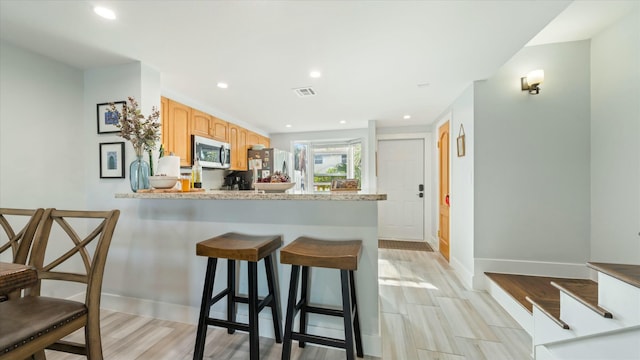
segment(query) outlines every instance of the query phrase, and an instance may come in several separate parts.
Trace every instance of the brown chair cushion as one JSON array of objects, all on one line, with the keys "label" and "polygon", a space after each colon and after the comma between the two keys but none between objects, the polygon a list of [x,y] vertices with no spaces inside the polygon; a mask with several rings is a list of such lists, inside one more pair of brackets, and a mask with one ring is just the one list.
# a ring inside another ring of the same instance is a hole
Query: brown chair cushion
[{"label": "brown chair cushion", "polygon": [[84,303],[60,299],[44,297],[27,297],[1,302],[0,303],[0,355],[9,352],[69,322],[82,316],[87,313],[87,309]]}]

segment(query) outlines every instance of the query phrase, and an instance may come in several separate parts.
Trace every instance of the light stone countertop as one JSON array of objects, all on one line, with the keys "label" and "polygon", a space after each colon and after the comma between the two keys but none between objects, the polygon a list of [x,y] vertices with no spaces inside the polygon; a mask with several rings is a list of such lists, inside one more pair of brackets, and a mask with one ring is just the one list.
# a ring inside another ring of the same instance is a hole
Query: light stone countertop
[{"label": "light stone countertop", "polygon": [[189,192],[185,193],[179,192],[156,192],[134,193],[116,193],[114,198],[139,199],[179,199],[202,200],[303,200],[326,201],[372,201],[387,200],[387,194],[369,194],[354,192],[314,193],[267,193],[251,191],[237,191],[209,190],[202,192]]}]

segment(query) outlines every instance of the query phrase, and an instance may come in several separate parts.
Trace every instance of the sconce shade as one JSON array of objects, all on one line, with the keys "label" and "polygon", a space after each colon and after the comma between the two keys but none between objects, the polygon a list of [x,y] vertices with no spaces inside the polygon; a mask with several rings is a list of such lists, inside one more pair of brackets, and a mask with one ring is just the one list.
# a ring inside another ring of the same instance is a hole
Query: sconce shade
[{"label": "sconce shade", "polygon": [[544,70],[539,69],[530,72],[526,77],[521,78],[521,89],[524,91],[529,91],[530,94],[539,94],[539,89],[538,85],[544,81]]},{"label": "sconce shade", "polygon": [[539,69],[537,70],[531,71],[527,76],[527,81],[529,85],[537,85],[543,83],[544,79],[544,70]]}]

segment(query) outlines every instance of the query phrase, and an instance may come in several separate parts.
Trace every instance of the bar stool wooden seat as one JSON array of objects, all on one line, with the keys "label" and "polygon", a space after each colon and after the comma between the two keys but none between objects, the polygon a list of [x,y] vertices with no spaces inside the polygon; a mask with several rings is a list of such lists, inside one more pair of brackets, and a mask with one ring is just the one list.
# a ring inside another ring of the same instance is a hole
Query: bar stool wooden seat
[{"label": "bar stool wooden seat", "polygon": [[[354,336],[355,338],[355,351],[358,357],[363,357],[363,351],[357,304],[354,273],[357,268],[359,259],[362,249],[362,240],[356,240],[338,241],[315,239],[307,237],[300,237],[280,250],[280,263],[292,265],[287,311],[286,315],[282,359],[290,360],[292,340],[298,340],[300,347],[305,347],[306,342],[346,349],[346,358],[350,360],[354,359]],[[310,267],[317,267],[339,269],[341,274],[342,310],[333,309],[309,305],[310,301]],[[342,317],[344,320],[345,340],[307,334],[307,318],[309,313]],[[300,311],[300,321],[299,332],[293,332],[293,321],[298,311]],[[297,295],[300,267],[302,267],[302,276],[301,299],[297,301]]]},{"label": "bar stool wooden seat", "polygon": [[[208,261],[193,359],[203,359],[207,327],[209,325],[227,328],[227,333],[232,334],[237,330],[249,332],[250,344],[250,360],[259,359],[259,338],[258,313],[265,307],[271,307],[276,343],[282,343],[282,328],[279,292],[275,274],[275,252],[282,244],[282,236],[258,236],[235,233],[228,233],[197,243],[196,248],[196,255],[209,257]],[[248,297],[237,296],[236,271],[236,261],[248,261]],[[227,288],[213,297],[214,280],[217,262],[219,258],[227,259]],[[258,298],[257,269],[257,262],[264,259],[269,294],[261,300]],[[225,297],[227,298],[227,320],[210,318],[210,307]],[[248,324],[236,322],[237,303],[248,303]]]}]

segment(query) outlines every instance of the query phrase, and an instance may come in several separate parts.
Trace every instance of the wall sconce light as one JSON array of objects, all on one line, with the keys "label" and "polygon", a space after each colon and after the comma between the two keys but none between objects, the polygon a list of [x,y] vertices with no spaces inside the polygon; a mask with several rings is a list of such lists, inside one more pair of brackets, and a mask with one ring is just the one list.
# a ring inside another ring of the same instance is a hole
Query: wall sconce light
[{"label": "wall sconce light", "polygon": [[535,70],[530,72],[526,77],[521,77],[521,91],[529,91],[529,94],[539,94],[539,86],[544,80],[544,70],[538,69],[540,70]]}]

